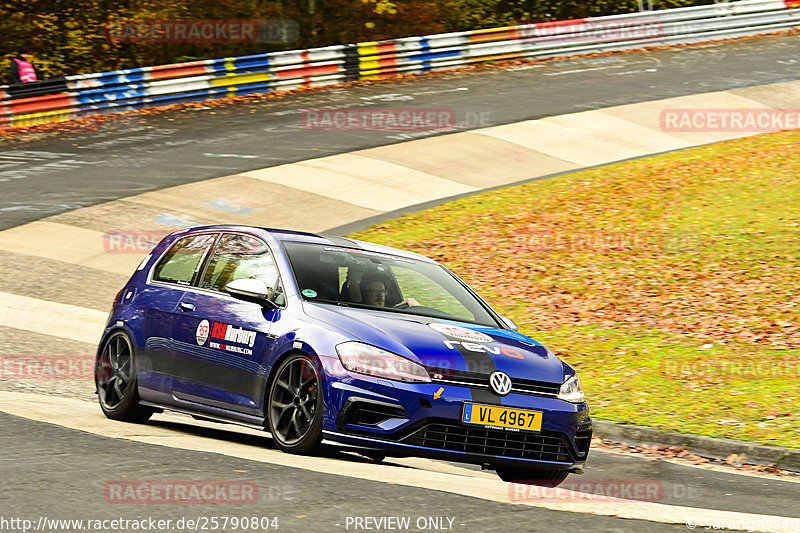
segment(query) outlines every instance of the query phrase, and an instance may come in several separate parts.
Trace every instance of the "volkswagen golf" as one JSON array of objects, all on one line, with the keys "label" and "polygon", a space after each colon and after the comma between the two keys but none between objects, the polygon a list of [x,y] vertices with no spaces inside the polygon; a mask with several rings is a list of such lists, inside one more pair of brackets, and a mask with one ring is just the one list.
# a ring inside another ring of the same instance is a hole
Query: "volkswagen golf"
[{"label": "volkswagen golf", "polygon": [[450,270],[423,255],[350,239],[292,231],[228,225],[192,228],[167,235],[145,258],[116,298],[98,348],[95,375],[100,408],[111,419],[143,422],[166,409],[208,420],[240,424],[269,431],[277,447],[289,453],[312,454],[325,445],[344,446],[379,460],[387,456],[422,456],[482,465],[506,480],[557,485],[572,472],[580,472],[589,452],[592,427],[580,380],[573,368],[540,343],[518,332],[513,320],[500,315]]}]

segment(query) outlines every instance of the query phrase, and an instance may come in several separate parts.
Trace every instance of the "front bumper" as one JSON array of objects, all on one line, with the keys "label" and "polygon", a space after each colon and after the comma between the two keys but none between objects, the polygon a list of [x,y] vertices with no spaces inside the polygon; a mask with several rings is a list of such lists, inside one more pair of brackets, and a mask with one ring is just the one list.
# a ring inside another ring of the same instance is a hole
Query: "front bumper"
[{"label": "front bumper", "polygon": [[[527,463],[531,467],[568,470],[581,469],[587,457],[592,433],[592,426],[586,403],[574,404],[552,397],[514,393],[502,397],[484,389],[437,383],[404,383],[349,373],[342,368],[336,368],[337,360],[325,361],[325,391],[326,405],[323,435],[326,440],[346,445],[377,450],[386,455],[401,456],[425,456],[461,462],[498,465]],[[464,401],[539,411],[543,413],[541,432],[515,431],[462,423],[461,418]]]}]

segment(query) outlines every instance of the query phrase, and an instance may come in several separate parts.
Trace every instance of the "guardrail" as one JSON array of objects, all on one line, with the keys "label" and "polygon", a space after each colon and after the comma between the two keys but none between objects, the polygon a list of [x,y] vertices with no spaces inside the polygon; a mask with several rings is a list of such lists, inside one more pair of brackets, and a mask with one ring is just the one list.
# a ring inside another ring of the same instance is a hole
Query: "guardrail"
[{"label": "guardrail", "polygon": [[351,81],[383,79],[399,75],[457,68],[475,63],[520,58],[547,58],[707,41],[779,32],[800,27],[800,0],[740,0],[722,4],[564,21],[560,21],[325,47],[80,75],[20,85],[0,86],[0,126],[16,127],[63,121],[87,115],[232,96],[326,85]]}]

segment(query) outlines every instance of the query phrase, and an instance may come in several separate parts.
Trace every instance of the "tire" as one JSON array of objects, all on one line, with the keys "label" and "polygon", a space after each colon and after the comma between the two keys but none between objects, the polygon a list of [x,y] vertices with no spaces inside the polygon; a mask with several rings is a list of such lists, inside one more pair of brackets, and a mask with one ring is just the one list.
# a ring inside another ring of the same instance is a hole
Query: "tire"
[{"label": "tire", "polygon": [[112,333],[106,340],[96,360],[95,371],[95,378],[96,388],[101,409],[108,418],[115,420],[131,422],[146,422],[154,412],[153,408],[140,405],[136,375],[136,369],[133,346],[130,339],[126,333],[120,330]]},{"label": "tire", "polygon": [[503,481],[538,486],[555,487],[561,484],[569,475],[569,471],[557,470],[531,469],[508,467],[498,467],[494,468],[496,473]]},{"label": "tire", "polygon": [[284,360],[276,372],[269,390],[267,414],[269,430],[277,447],[287,453],[306,455],[319,452],[321,448],[323,409],[323,394],[319,372],[312,358],[304,354],[294,354]]}]

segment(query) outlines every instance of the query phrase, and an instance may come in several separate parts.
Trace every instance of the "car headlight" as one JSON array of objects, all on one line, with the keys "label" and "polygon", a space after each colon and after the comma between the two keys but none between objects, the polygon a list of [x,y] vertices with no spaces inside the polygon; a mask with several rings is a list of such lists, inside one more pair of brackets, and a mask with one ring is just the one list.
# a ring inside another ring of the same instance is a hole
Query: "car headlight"
[{"label": "car headlight", "polygon": [[569,377],[562,385],[559,391],[558,398],[573,403],[580,403],[585,400],[585,396],[580,379],[576,373]]},{"label": "car headlight", "polygon": [[339,358],[345,368],[352,372],[406,382],[431,382],[430,376],[424,367],[410,360],[382,349],[369,345],[357,342],[346,342],[336,347]]}]

